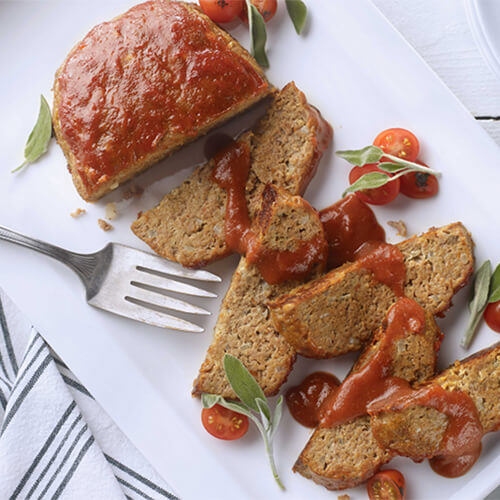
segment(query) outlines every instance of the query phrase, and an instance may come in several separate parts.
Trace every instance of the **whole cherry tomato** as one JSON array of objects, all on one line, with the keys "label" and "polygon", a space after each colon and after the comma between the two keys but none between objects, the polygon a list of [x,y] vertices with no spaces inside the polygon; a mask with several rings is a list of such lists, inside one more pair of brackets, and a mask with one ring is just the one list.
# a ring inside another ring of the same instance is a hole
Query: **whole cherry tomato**
[{"label": "whole cherry tomato", "polygon": [[[373,143],[376,147],[377,146],[387,153],[405,160],[413,162],[417,159],[419,151],[419,141],[413,133],[405,129],[399,128],[392,128],[384,131],[377,135]],[[387,161],[391,161],[388,158]]]},{"label": "whole cherry tomato", "polygon": [[498,302],[489,303],[485,310],[484,314],[484,318],[489,327],[496,332],[500,333],[500,301],[496,301]]},{"label": "whole cherry tomato", "polygon": [[[277,8],[277,0],[251,0],[251,2],[257,9],[263,18],[266,23],[275,15]],[[245,3],[241,12],[240,17],[244,22],[248,22],[248,15],[246,3]]]},{"label": "whole cherry tomato", "polygon": [[244,3],[244,0],[199,0],[199,4],[206,15],[212,20],[217,23],[226,23],[235,19],[242,11]]},{"label": "whole cherry tomato", "polygon": [[241,438],[247,432],[249,424],[247,416],[240,414],[217,404],[210,408],[203,408],[201,416],[203,426],[211,435],[217,438],[225,440],[235,440]]},{"label": "whole cherry tomato", "polygon": [[[375,205],[383,205],[391,202],[396,198],[400,190],[400,182],[398,178],[380,187],[356,192],[355,193],[363,202]],[[351,185],[363,175],[372,172],[381,172],[391,178],[389,174],[382,171],[378,168],[376,164],[367,164],[361,167],[359,166],[354,166],[349,175],[349,181]]]},{"label": "whole cherry tomato", "polygon": [[[413,172],[400,177],[400,190],[402,194],[411,198],[418,199],[422,199],[435,196],[439,190],[439,186],[438,179],[434,176],[435,175],[417,172]],[[427,165],[419,161],[415,162],[425,166]]]},{"label": "whole cherry tomato", "polygon": [[367,485],[367,489],[370,500],[405,500],[405,480],[403,475],[397,470],[383,470],[374,475],[369,481]]}]

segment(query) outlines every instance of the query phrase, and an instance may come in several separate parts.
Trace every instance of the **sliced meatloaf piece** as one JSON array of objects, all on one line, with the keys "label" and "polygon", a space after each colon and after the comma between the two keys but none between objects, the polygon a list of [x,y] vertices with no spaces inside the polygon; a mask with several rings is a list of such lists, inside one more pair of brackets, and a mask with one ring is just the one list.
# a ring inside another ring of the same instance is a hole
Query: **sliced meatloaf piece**
[{"label": "sliced meatloaf piece", "polygon": [[75,186],[84,200],[94,201],[177,149],[252,105],[273,91],[255,60],[230,35],[215,24],[195,4],[166,0],[152,0],[138,5],[109,22],[97,25],[71,51],[57,72],[54,87],[53,123],[56,137],[64,152]]},{"label": "sliced meatloaf piece", "polygon": [[[229,353],[239,358],[257,380],[267,396],[276,394],[281,386],[286,380],[295,360],[295,351],[273,326],[266,306],[266,302],[297,286],[297,282],[288,281],[280,284],[269,285],[262,277],[256,265],[249,264],[246,258],[242,258],[235,272],[223,302],[215,328],[213,339],[194,385],[193,394],[210,393],[230,398],[236,398],[226,378],[223,366],[224,353]],[[299,241],[308,241],[317,234],[324,238],[324,231],[317,211],[299,196],[293,196],[285,190],[267,185],[263,197],[263,209],[254,220],[259,227],[256,231],[259,236],[258,245],[273,250],[291,250]],[[318,273],[323,272],[325,261],[316,268]],[[274,192],[273,196],[269,196],[269,191]]]},{"label": "sliced meatloaf piece", "polygon": [[[421,386],[438,385],[447,391],[460,391],[466,393],[472,400],[476,406],[481,424],[485,433],[495,431],[500,428],[500,342],[462,361],[456,361],[452,366]],[[381,446],[389,449],[398,454],[415,458],[432,457],[438,453],[443,437],[448,425],[448,417],[434,408],[416,405],[401,411],[391,411],[379,413],[371,418],[371,425],[374,436]]]},{"label": "sliced meatloaf piece", "polygon": [[[246,187],[246,192],[250,217],[254,217],[260,206],[261,193],[265,184],[270,183],[286,189],[293,194],[302,194],[315,172],[323,150],[331,140],[332,134],[331,128],[307,102],[305,96],[292,82],[275,95],[269,108],[252,135],[246,135],[244,140],[251,140],[251,168]],[[132,225],[133,232],[150,246],[157,254],[190,267],[199,267],[231,253],[225,242],[224,223],[227,196],[225,191],[212,180],[213,160],[196,170],[186,181],[166,195],[157,206],[143,213]]]},{"label": "sliced meatloaf piece", "polygon": [[[370,478],[384,464],[390,461],[394,453],[379,445],[372,432],[370,424],[371,417],[365,415],[331,428],[317,428],[294,465],[293,470],[327,488],[333,490],[351,488]],[[437,354],[436,347],[440,342],[441,335],[432,315],[426,311],[426,325],[423,335],[411,335],[397,340],[393,348],[391,374],[413,383],[425,380],[434,374]],[[382,326],[375,333],[371,343],[365,349],[356,362],[351,373],[361,370],[377,351],[385,331]]]},{"label": "sliced meatloaf piece", "polygon": [[[315,280],[301,286],[269,303],[271,317],[276,328],[301,355],[316,358],[327,358],[358,350],[363,346],[383,320],[388,309],[398,298],[390,287],[375,280],[372,273],[355,262],[346,264]],[[439,228],[434,228],[422,235],[413,237],[397,245],[404,257],[406,269],[405,296],[413,299],[433,315],[441,315],[449,308],[453,295],[466,284],[474,268],[473,243],[467,230],[460,222]]]}]

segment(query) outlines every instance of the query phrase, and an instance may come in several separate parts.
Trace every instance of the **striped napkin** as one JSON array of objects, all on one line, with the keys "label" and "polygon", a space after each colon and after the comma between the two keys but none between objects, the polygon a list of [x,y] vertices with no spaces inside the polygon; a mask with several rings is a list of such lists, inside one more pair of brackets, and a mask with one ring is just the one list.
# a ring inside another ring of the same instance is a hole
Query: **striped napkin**
[{"label": "striped napkin", "polygon": [[171,487],[165,483],[59,358],[0,288],[0,499],[113,499],[177,499]]}]

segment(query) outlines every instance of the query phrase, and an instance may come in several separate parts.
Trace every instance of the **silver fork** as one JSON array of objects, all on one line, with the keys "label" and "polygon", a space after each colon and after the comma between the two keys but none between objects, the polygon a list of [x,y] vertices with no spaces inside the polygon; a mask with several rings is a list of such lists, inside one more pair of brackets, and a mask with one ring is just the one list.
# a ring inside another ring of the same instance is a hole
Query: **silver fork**
[{"label": "silver fork", "polygon": [[79,254],[21,234],[0,225],[0,239],[21,245],[52,257],[68,266],[79,276],[85,287],[87,301],[90,305],[110,312],[155,326],[190,332],[204,332],[203,328],[190,322],[167,313],[170,310],[188,314],[207,315],[211,313],[200,307],[167,295],[167,291],[206,298],[215,298],[215,294],[188,284],[168,278],[167,276],[211,282],[220,282],[221,278],[207,271],[186,269],[176,264],[155,255],[120,244],[111,243],[98,252],[90,254]]}]

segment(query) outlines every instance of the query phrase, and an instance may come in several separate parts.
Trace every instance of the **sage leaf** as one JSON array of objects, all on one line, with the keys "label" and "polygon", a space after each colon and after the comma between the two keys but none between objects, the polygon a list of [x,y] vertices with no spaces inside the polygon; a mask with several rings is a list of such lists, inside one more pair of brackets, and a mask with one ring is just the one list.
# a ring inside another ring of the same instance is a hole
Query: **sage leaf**
[{"label": "sage leaf", "polygon": [[272,420],[271,438],[273,438],[281,420],[283,403],[284,400],[282,395],[281,394],[277,401],[274,412]]},{"label": "sage leaf", "polygon": [[302,0],[286,0],[286,5],[289,16],[293,23],[296,32],[299,36],[304,27],[306,21],[307,15],[307,8]]},{"label": "sage leaf", "polygon": [[263,18],[256,7],[252,4],[250,0],[246,0],[249,24],[249,29],[251,40],[251,52],[257,61],[259,65],[265,68],[269,68],[269,62],[266,53],[266,49],[267,35],[265,26],[265,22]]},{"label": "sage leaf", "polygon": [[259,412],[266,431],[269,431],[272,424],[271,418],[272,419],[270,410],[267,401],[263,400],[259,398],[256,398],[255,402],[259,409]]},{"label": "sage leaf", "polygon": [[26,165],[35,161],[47,151],[49,142],[52,134],[52,124],[50,107],[43,95],[41,95],[39,112],[37,120],[28,138],[24,151],[24,155],[25,161],[18,167],[11,172],[14,173],[20,170]]},{"label": "sage leaf", "polygon": [[383,150],[375,146],[371,145],[358,150],[351,150],[337,151],[336,154],[353,165],[362,166],[369,163],[374,163],[379,161],[384,154]]},{"label": "sage leaf", "polygon": [[243,403],[254,411],[259,412],[259,408],[256,402],[256,399],[266,400],[265,395],[255,379],[239,359],[229,354],[225,354],[224,359],[224,367],[227,378],[232,388],[238,397]]},{"label": "sage leaf", "polygon": [[386,184],[394,179],[385,173],[381,172],[371,172],[362,176],[345,190],[342,195],[344,197],[347,193],[351,193],[367,189],[372,189],[380,187]]},{"label": "sage leaf", "polygon": [[394,163],[388,162],[381,162],[383,163],[379,163],[378,168],[383,171],[385,172],[392,173],[396,173],[406,169],[407,167],[399,165]]},{"label": "sage leaf", "polygon": [[465,334],[461,343],[462,347],[467,348],[469,347],[488,301],[491,277],[492,273],[491,268],[491,263],[488,259],[479,268],[475,276],[472,299],[469,305],[470,315]]},{"label": "sage leaf", "polygon": [[496,302],[500,300],[500,263],[493,273],[490,284],[490,292],[488,300],[489,304],[490,303]]},{"label": "sage leaf", "polygon": [[250,418],[254,419],[254,416],[248,408],[244,405],[240,403],[231,401],[226,401],[223,397],[219,395],[203,393],[201,399],[203,408],[210,408],[217,404],[222,406],[235,412],[245,415]]}]

